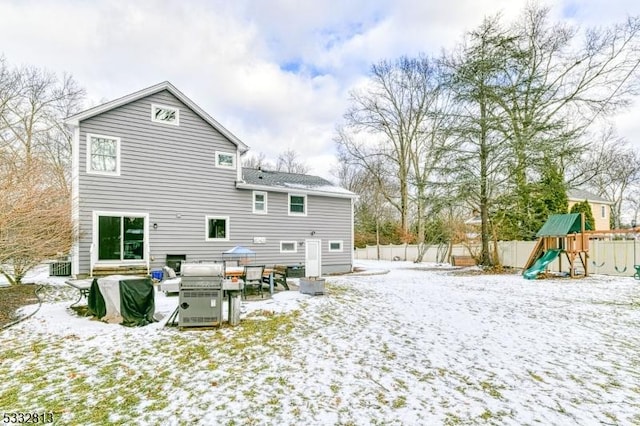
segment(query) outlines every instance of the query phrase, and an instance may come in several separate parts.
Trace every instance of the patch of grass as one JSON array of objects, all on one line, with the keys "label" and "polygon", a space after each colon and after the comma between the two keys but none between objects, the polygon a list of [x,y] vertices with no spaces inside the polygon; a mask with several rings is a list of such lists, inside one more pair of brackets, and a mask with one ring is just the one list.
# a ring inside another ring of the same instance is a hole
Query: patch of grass
[{"label": "patch of grass", "polygon": [[453,413],[445,413],[444,425],[449,426],[458,425],[462,424],[462,418],[457,415]]},{"label": "patch of grass", "polygon": [[544,382],[543,378],[532,371],[528,370],[527,369],[528,374],[535,380],[539,382],[545,383]]},{"label": "patch of grass", "polygon": [[499,386],[489,381],[486,380],[479,383],[482,390],[487,393],[491,396],[498,399],[502,399],[503,397],[500,391],[502,389],[504,389],[504,386]]},{"label": "patch of grass", "polygon": [[397,409],[405,407],[407,402],[406,401],[406,396],[402,396],[402,395],[394,399],[391,405],[393,407],[391,408]]}]

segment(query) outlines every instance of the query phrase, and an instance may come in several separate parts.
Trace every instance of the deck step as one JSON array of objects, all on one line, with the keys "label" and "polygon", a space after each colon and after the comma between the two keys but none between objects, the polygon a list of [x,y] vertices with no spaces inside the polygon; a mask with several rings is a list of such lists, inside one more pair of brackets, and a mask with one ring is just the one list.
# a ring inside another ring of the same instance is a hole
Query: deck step
[{"label": "deck step", "polygon": [[98,267],[94,267],[92,271],[92,276],[97,277],[101,277],[111,275],[149,275],[149,268],[145,265],[136,265],[134,266],[126,266]]}]

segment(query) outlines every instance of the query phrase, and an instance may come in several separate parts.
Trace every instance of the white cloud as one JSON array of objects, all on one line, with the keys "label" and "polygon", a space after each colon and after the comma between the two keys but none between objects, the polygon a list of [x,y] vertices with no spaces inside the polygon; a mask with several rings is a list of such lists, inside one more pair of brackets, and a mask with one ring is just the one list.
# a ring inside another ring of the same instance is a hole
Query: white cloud
[{"label": "white cloud", "polygon": [[[261,151],[273,158],[284,149],[295,148],[318,175],[328,176],[334,152],[334,130],[346,109],[349,89],[362,82],[371,63],[405,54],[414,55],[422,52],[436,54],[460,41],[464,31],[476,27],[485,15],[501,13],[508,18],[518,15],[526,0],[453,0],[438,3],[415,0],[384,1],[374,0],[299,2],[290,0],[188,1],[91,1],[61,0],[43,1],[0,1],[0,36],[4,41],[2,51],[10,63],[35,65],[56,72],[68,71],[87,89],[90,104],[120,96],[165,80],[170,81],[257,152]],[[565,16],[584,26],[611,23],[640,12],[637,2],[625,0],[558,1],[550,2],[556,16]],[[620,133],[632,142],[640,138],[640,131],[628,114],[620,119]]]}]

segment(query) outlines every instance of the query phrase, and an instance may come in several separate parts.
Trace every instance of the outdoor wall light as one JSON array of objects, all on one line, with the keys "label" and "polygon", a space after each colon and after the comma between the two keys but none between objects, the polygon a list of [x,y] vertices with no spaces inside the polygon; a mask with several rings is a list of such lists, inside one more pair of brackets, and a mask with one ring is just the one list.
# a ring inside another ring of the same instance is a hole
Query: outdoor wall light
[{"label": "outdoor wall light", "polygon": [[158,225],[157,223],[153,223],[153,229],[156,230],[157,230],[158,226]]},{"label": "outdoor wall light", "polygon": [[316,234],[316,231],[311,231],[310,235],[313,236]]}]

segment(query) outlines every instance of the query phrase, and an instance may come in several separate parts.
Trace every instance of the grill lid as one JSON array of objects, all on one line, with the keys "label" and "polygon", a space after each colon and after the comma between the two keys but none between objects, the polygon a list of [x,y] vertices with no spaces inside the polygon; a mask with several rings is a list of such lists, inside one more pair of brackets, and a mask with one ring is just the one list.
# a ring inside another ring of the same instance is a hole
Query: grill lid
[{"label": "grill lid", "polygon": [[181,273],[183,277],[187,277],[191,276],[193,277],[224,276],[224,263],[182,263],[181,268]]}]

